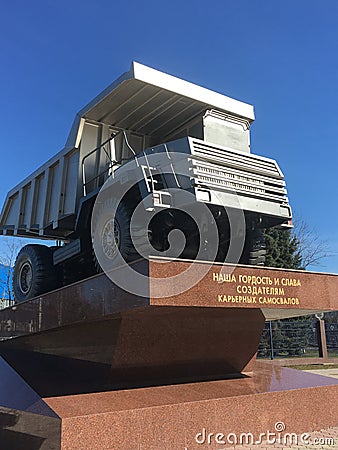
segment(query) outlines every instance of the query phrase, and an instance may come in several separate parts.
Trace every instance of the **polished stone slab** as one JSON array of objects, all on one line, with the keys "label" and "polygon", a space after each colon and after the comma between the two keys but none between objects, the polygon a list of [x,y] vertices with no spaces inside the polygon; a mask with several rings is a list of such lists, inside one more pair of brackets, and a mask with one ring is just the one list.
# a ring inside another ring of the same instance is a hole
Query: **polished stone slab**
[{"label": "polished stone slab", "polygon": [[269,431],[275,431],[275,424],[283,422],[286,432],[298,434],[337,425],[338,413],[338,381],[330,378],[308,374],[267,363],[257,363],[253,374],[242,378],[125,390],[64,397],[53,397],[44,400],[62,417],[63,450],[73,450],[75,441],[77,450],[88,449],[106,449],[117,448],[121,450],[139,449],[153,450],[161,448],[173,450],[209,448],[224,448],[220,446],[202,445],[196,443],[195,436],[204,429],[209,433],[234,433],[238,435],[243,432],[252,433],[258,438],[259,434]]},{"label": "polished stone slab", "polygon": [[[112,282],[105,274],[101,274],[0,311],[0,339],[29,335],[80,323],[87,323],[107,318],[134,309],[159,307],[186,307],[260,309],[267,320],[311,314],[321,311],[338,311],[338,275],[289,270],[222,264],[180,260],[175,261],[161,258],[152,258],[148,261],[143,260],[134,263],[133,268],[136,272],[144,275],[142,290],[144,296],[128,292]],[[123,274],[126,267],[120,267],[115,271]],[[195,284],[191,283],[192,276],[197,280]],[[191,288],[184,289],[190,282]],[[180,293],[176,293],[178,286]]]},{"label": "polished stone slab", "polygon": [[32,388],[8,364],[3,358],[0,358],[0,449],[31,450],[38,450],[59,449],[61,445],[61,419]]},{"label": "polished stone slab", "polygon": [[0,407],[10,408],[52,417],[56,418],[58,417],[53,410],[48,407],[48,406],[41,398],[17,373],[4,359],[0,357]]},{"label": "polished stone slab", "polygon": [[217,310],[213,308],[153,307],[126,311],[101,321],[85,322],[70,326],[4,341],[0,346],[0,353],[22,377],[29,381],[30,385],[42,395],[54,395],[58,392],[65,394],[125,388],[211,379],[220,379],[230,373],[234,376],[252,369],[264,324],[264,318],[260,310],[248,309],[239,311],[235,308]]},{"label": "polished stone slab", "polygon": [[[319,311],[338,311],[338,275],[305,271],[237,265],[215,263],[211,265],[200,261],[172,261],[168,263],[164,258],[154,258],[149,264],[150,290],[150,305],[179,306],[192,306],[222,308],[234,307],[239,308],[260,308],[267,320],[279,319],[304,315],[313,314]],[[177,293],[177,279],[181,280],[182,287],[190,282],[189,276],[199,281],[188,290]]]}]

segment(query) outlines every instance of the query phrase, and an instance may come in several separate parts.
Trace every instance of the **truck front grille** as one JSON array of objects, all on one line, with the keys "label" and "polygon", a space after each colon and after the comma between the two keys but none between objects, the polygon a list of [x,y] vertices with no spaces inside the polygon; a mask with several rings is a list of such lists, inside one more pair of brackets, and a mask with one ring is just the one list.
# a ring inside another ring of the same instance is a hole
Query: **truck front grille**
[{"label": "truck front grille", "polygon": [[273,160],[255,155],[234,151],[230,149],[226,149],[191,138],[191,151],[192,155],[191,162],[192,166],[191,169],[195,184],[200,185],[208,186],[212,189],[236,191],[238,194],[253,197],[268,199],[283,204],[288,203],[287,194],[283,175],[276,162]]}]

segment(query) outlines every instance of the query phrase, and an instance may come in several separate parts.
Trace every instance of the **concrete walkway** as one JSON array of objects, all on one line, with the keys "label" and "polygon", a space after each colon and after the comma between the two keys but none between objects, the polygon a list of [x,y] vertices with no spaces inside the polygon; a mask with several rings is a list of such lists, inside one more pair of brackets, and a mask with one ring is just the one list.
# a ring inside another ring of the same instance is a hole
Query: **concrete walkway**
[{"label": "concrete walkway", "polygon": [[316,369],[306,370],[305,372],[331,377],[336,378],[338,379],[338,368],[334,368],[332,369],[329,368],[325,369]]}]

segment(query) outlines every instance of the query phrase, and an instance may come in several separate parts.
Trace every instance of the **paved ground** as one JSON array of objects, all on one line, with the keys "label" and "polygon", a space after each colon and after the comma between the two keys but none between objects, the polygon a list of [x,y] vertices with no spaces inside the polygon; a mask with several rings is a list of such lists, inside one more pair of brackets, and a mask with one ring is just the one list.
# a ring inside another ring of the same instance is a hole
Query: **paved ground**
[{"label": "paved ground", "polygon": [[331,369],[327,368],[329,369],[318,369],[306,370],[306,372],[315,374],[320,375],[336,378],[338,379],[338,368]]}]

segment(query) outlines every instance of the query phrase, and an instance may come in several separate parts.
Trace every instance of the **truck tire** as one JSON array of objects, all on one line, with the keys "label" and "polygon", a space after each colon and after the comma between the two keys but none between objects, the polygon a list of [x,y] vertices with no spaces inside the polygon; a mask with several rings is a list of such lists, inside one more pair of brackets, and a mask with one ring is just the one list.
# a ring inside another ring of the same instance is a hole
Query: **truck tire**
[{"label": "truck tire", "polygon": [[245,245],[243,253],[243,257],[241,259],[240,263],[245,264],[256,266],[264,266],[266,257],[266,248],[264,236],[262,230],[258,229],[247,233]]},{"label": "truck tire", "polygon": [[126,206],[124,202],[121,202],[116,211],[115,218],[111,212],[110,201],[108,199],[96,214],[93,223],[94,227],[92,231],[93,247],[95,248],[94,257],[94,262],[97,272],[113,268],[119,252],[126,262],[131,262],[139,257],[133,245],[130,230],[130,223],[133,209]]},{"label": "truck tire", "polygon": [[12,280],[13,291],[16,302],[22,302],[52,290],[57,287],[58,280],[56,267],[53,266],[52,249],[46,246],[37,244],[35,245],[26,245],[20,250],[15,263]]}]

